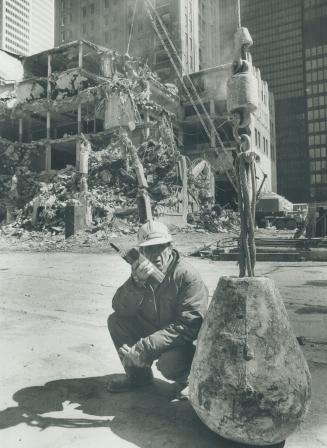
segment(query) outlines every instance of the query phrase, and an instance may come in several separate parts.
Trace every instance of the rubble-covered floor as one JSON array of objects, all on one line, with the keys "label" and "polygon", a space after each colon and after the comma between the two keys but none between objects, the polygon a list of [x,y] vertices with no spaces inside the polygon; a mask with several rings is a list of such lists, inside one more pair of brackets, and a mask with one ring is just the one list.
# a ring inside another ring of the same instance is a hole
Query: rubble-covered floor
[{"label": "rubble-covered floor", "polygon": [[[107,316],[111,311],[111,302],[114,291],[128,275],[129,267],[117,254],[44,253],[14,252],[2,250],[0,259],[1,333],[0,355],[2,359],[0,401],[0,445],[5,448],[72,448],[101,447],[178,448],[188,446],[194,448],[240,448],[240,446],[221,439],[201,424],[188,403],[172,401],[173,387],[155,371],[156,381],[153,388],[128,394],[112,396],[104,390],[108,375],[123,371],[107,332],[106,324]],[[327,446],[327,421],[326,388],[327,366],[326,342],[313,340],[320,337],[327,307],[325,293],[327,263],[268,263],[260,263],[257,268],[258,274],[271,276],[276,280],[292,318],[298,319],[300,333],[311,328],[311,340],[304,338],[304,348],[313,377],[313,401],[307,420],[299,430],[288,439],[285,448],[319,448]],[[199,269],[212,295],[220,275],[238,275],[236,262],[216,262],[194,258],[187,259]]]},{"label": "rubble-covered floor", "polygon": [[[115,226],[109,230],[105,230],[94,233],[91,231],[81,231],[66,240],[62,228],[59,233],[48,231],[25,231],[15,226],[5,226],[0,229],[0,250],[4,251],[8,250],[13,251],[62,252],[89,252],[93,253],[108,252],[112,251],[110,241],[118,245],[128,246],[136,243],[136,232],[138,225],[131,225],[122,220],[117,220]],[[176,226],[169,226],[175,241],[183,254],[187,255],[205,246],[221,240],[228,239],[238,234],[237,228],[232,232],[226,232],[214,233],[207,231],[202,227],[198,227],[191,225],[186,225],[183,229]]]}]

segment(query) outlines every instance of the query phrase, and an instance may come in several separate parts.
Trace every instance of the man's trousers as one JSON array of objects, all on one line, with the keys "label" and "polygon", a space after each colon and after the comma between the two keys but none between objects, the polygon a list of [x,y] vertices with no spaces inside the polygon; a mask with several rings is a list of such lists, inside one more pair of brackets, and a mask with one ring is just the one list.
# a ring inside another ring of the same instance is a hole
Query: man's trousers
[{"label": "man's trousers", "polygon": [[[165,378],[186,385],[195,351],[195,346],[189,342],[187,344],[169,349],[164,352],[159,356],[156,364],[158,369]],[[150,335],[149,328],[145,328],[138,322],[136,318],[123,318],[114,313],[108,317],[108,328],[117,351],[125,344],[130,347],[137,343],[140,339]],[[137,380],[142,381],[142,376],[145,380],[151,373],[150,367],[142,369],[138,368],[128,369],[125,368],[127,374],[132,376]]]}]

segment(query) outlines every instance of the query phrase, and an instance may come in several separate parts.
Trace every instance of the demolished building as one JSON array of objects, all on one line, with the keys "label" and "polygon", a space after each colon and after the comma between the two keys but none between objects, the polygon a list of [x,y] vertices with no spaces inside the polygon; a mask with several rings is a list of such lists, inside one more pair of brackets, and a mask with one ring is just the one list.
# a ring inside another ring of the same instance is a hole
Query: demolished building
[{"label": "demolished building", "polygon": [[199,204],[200,199],[197,195],[199,184],[213,196],[213,172],[205,169],[195,175],[189,165],[191,175],[185,180],[185,174],[181,173],[181,155],[176,144],[182,137],[182,124],[183,111],[176,87],[170,84],[162,84],[154,73],[140,61],[85,41],[76,41],[23,59],[24,76],[22,81],[0,85],[0,153],[1,161],[0,184],[1,208],[6,211],[8,220],[14,219],[24,226],[50,225],[54,227],[63,225],[64,211],[68,204],[81,203],[85,208],[85,221],[96,225],[111,221],[113,216],[124,216],[135,211],[137,184],[126,149],[121,140],[121,129],[127,129],[145,167],[151,197],[156,213],[162,217],[181,218],[185,223],[188,210],[188,191],[192,192],[191,204]]}]

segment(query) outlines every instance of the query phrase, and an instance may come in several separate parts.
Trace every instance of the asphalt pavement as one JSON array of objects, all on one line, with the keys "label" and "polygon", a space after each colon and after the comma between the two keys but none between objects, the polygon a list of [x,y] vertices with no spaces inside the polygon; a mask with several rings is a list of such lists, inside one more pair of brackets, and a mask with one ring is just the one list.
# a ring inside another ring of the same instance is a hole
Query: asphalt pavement
[{"label": "asphalt pavement", "polygon": [[[185,448],[240,448],[237,444],[222,439],[210,431],[200,422],[188,402],[173,401],[174,385],[164,380],[155,369],[156,383],[150,388],[122,395],[110,395],[105,388],[108,377],[123,371],[107,330],[106,321],[111,309],[111,301],[115,290],[129,275],[129,267],[117,254],[43,253],[0,252],[1,332],[0,447],[5,448],[85,448],[96,447]],[[316,448],[327,447],[327,352],[327,300],[326,296],[327,276],[327,263],[307,262],[303,263],[258,263],[256,275],[267,275],[275,280],[284,300],[296,335],[301,338],[302,347],[308,360],[313,380],[313,397],[309,415],[299,429],[287,439],[285,448]],[[219,262],[190,258],[190,262],[198,268],[212,295],[220,275],[238,275],[236,262]]]}]

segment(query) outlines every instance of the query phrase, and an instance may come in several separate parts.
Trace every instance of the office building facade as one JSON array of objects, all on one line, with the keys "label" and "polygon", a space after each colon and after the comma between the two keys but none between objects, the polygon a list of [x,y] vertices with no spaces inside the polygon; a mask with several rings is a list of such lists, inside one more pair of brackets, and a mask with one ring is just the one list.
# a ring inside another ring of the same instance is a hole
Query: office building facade
[{"label": "office building facade", "polygon": [[30,29],[30,40],[29,55],[35,54],[53,47],[54,45],[54,4],[53,0],[31,0]]},{"label": "office building facade", "polygon": [[327,109],[327,0],[248,0],[241,0],[242,24],[248,27],[254,40],[252,52],[254,62],[261,70],[275,96],[278,192],[293,202],[316,202],[327,201],[326,141]]},{"label": "office building facade", "polygon": [[[170,61],[148,17],[143,0],[102,0],[98,1],[90,0],[84,0],[77,2],[70,0],[55,0],[55,44],[58,45],[82,38],[103,46],[115,49],[124,54],[128,52],[131,56],[143,58],[163,79],[168,80],[174,76]],[[197,71],[199,67],[199,56],[198,41],[199,37],[198,22],[198,0],[155,0],[155,9],[165,25],[187,72]]]},{"label": "office building facade", "polygon": [[0,48],[11,53],[22,55],[29,55],[52,47],[54,42],[53,23],[54,19],[53,0],[0,0]]},{"label": "office building facade", "polygon": [[[55,0],[55,44],[59,45],[81,38],[115,49],[123,53],[127,51],[133,56],[140,56],[146,59],[150,66],[164,79],[173,78],[174,74],[168,57],[149,20],[144,4],[144,0],[83,0],[79,1],[67,0]],[[183,63],[185,73],[192,73],[202,69],[216,66],[224,61],[229,62],[231,58],[235,18],[235,2],[224,0],[151,0],[158,14],[164,23]],[[221,16],[220,11],[223,7],[232,13],[227,19]],[[224,35],[228,34],[228,38],[221,39],[220,28],[224,29]]]},{"label": "office building facade", "polygon": [[304,19],[303,21],[304,31],[305,81],[306,91],[306,107],[308,142],[309,153],[310,189],[310,199],[319,202],[327,202],[327,90],[327,1],[304,1]]},{"label": "office building facade", "polygon": [[30,15],[31,11],[30,4],[30,0],[0,0],[0,48],[6,51],[11,52],[16,54],[27,55],[29,54],[30,33]]}]

